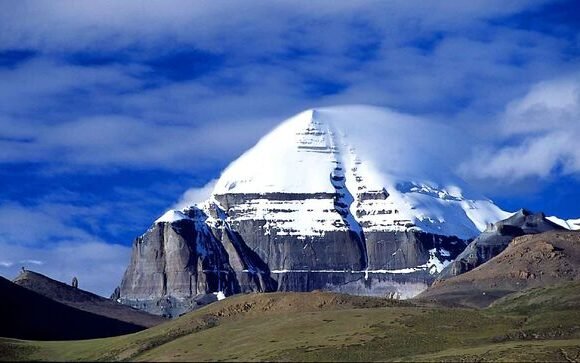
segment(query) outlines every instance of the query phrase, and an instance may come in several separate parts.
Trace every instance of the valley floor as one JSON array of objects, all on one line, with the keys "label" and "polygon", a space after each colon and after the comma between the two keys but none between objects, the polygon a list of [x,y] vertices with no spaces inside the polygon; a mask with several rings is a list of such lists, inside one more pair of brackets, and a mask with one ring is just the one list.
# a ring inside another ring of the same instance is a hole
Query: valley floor
[{"label": "valley floor", "polygon": [[423,361],[580,361],[580,281],[549,288],[534,289],[503,298],[490,308],[481,310],[414,305],[407,302],[323,293],[284,293],[240,295],[223,300],[171,321],[138,333],[112,338],[78,341],[44,342],[0,339],[0,360],[82,360],[191,361],[239,360],[244,361]]}]

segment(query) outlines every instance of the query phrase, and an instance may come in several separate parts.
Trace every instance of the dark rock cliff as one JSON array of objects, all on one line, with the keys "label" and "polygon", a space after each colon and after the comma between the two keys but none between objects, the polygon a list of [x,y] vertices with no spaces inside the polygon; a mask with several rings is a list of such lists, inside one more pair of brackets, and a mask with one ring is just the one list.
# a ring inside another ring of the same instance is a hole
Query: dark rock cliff
[{"label": "dark rock cliff", "polygon": [[[410,227],[402,231],[367,231],[359,225],[348,227],[348,216],[340,214],[340,206],[327,212],[336,214],[338,229],[319,235],[295,235],[276,227],[265,229],[266,219],[241,217],[239,206],[264,196],[254,195],[225,195],[216,197],[222,208],[215,205],[203,211],[195,206],[184,212],[188,218],[169,222],[157,222],[144,234],[134,241],[131,260],[118,291],[118,298],[124,303],[160,315],[175,316],[217,299],[216,292],[223,292],[226,296],[238,293],[258,291],[310,291],[318,289],[368,295],[411,297],[423,290],[433,281],[442,263],[456,258],[467,244],[459,238],[429,234]],[[331,192],[309,195],[286,195],[268,195],[269,200],[337,198]]]}]

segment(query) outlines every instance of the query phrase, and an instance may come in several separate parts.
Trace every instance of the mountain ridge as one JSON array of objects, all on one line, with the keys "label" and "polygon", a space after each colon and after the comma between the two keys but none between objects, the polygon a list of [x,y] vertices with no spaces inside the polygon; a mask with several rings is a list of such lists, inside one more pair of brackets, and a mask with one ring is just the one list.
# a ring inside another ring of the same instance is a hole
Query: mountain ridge
[{"label": "mountain ridge", "polygon": [[515,238],[523,235],[534,234],[556,230],[567,230],[559,224],[553,222],[548,218],[542,212],[534,213],[525,209],[521,209],[509,217],[491,224],[476,238],[470,243],[460,255],[440,272],[437,280],[440,280],[465,273],[483,264],[503,251],[511,242]]}]

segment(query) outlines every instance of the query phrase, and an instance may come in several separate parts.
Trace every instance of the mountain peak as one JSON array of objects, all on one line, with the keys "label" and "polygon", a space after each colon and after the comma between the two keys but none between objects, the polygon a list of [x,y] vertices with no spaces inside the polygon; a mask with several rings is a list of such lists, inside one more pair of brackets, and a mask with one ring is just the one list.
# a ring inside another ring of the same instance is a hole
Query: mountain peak
[{"label": "mountain peak", "polygon": [[[349,201],[346,206],[358,222],[368,228],[382,228],[391,226],[393,230],[412,225],[425,231],[468,238],[477,235],[488,224],[504,218],[508,215],[468,185],[454,173],[453,155],[439,139],[452,137],[455,133],[460,140],[459,130],[378,107],[356,105],[309,109],[289,118],[261,139],[257,144],[228,166],[216,184],[213,196],[232,194],[257,194],[262,195],[275,193],[298,194],[344,194]],[[368,195],[380,194],[384,189],[391,198],[364,202]],[[298,225],[299,233],[305,233],[312,228]]]}]

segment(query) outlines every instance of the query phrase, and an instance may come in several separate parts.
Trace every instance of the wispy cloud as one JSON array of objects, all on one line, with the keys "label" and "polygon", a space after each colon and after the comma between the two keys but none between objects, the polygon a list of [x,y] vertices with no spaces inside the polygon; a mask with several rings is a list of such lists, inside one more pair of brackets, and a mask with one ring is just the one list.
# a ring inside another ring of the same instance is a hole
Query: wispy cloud
[{"label": "wispy cloud", "polygon": [[85,282],[83,288],[108,296],[119,282],[129,259],[130,247],[108,243],[95,234],[90,233],[86,225],[86,220],[102,212],[99,207],[91,211],[91,207],[82,207],[69,204],[46,203],[33,206],[27,206],[12,203],[0,205],[0,253],[2,257],[0,274],[9,278],[15,277],[21,266],[43,273],[62,281],[68,281],[74,276]]},{"label": "wispy cloud", "polygon": [[210,196],[218,179],[214,179],[209,182],[203,186],[199,188],[191,188],[184,192],[180,199],[171,209],[182,209],[192,205],[206,201]]},{"label": "wispy cloud", "polygon": [[[345,22],[357,22],[388,31],[396,30],[402,26],[412,27],[424,26],[430,29],[471,27],[473,22],[510,14],[530,7],[530,1],[475,1],[456,3],[433,1],[333,1],[331,5],[324,1],[249,1],[242,6],[236,3],[216,3],[212,1],[199,1],[193,6],[187,1],[150,1],[144,6],[142,2],[129,0],[121,2],[103,1],[84,3],[36,1],[31,4],[27,1],[11,4],[11,13],[3,12],[0,45],[13,48],[26,47],[44,50],[104,49],[111,50],[135,45],[160,47],[169,42],[181,44],[195,44],[198,48],[215,51],[224,51],[234,48],[237,54],[266,53],[285,50],[288,43],[299,45],[295,38],[302,38],[304,45],[321,47],[325,50],[342,49],[344,43],[350,42],[352,35],[341,24]],[[309,32],[305,25],[312,27],[323,26],[330,31],[324,33]],[[261,50],[253,48],[250,41],[258,41],[264,46]],[[320,38],[326,39],[324,44],[313,40]],[[535,1],[532,5],[537,6],[545,1]]]},{"label": "wispy cloud", "polygon": [[497,127],[497,144],[477,152],[475,157],[464,164],[464,172],[480,177],[513,182],[530,177],[543,178],[560,175],[580,174],[580,149],[577,144],[580,139],[580,74],[571,74],[564,77],[541,82],[533,86],[525,96],[512,102],[508,106]]},{"label": "wispy cloud", "polygon": [[28,259],[24,259],[26,260],[20,260],[19,263],[26,264],[39,265],[43,265],[44,263],[43,261]]}]

